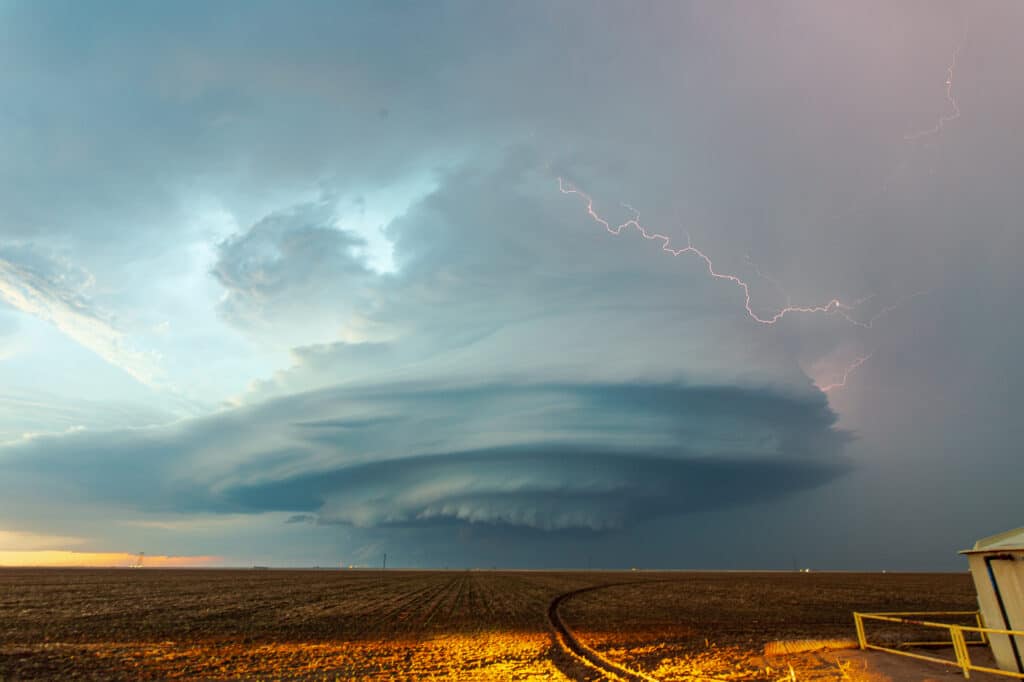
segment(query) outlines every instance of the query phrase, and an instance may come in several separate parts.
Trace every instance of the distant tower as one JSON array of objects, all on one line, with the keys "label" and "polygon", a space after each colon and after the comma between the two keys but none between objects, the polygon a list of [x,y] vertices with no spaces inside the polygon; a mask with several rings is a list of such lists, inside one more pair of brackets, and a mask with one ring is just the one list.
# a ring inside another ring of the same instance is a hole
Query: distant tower
[{"label": "distant tower", "polygon": [[144,556],[144,552],[139,552],[135,558],[130,565],[131,568],[140,568],[143,566]]}]

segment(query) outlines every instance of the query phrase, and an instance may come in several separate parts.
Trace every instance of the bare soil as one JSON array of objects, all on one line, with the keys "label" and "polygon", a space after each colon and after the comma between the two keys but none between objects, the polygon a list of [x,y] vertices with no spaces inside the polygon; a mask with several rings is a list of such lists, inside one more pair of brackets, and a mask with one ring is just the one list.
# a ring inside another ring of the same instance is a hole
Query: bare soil
[{"label": "bare soil", "polygon": [[942,665],[914,664],[921,677],[888,677],[871,657],[850,651],[837,658],[827,654],[805,654],[771,660],[762,656],[765,643],[783,638],[853,638],[852,611],[973,610],[977,606],[968,574],[722,573],[427,571],[380,571],[0,569],[0,680],[99,679],[423,679],[602,679],[600,672],[582,664],[555,644],[546,615],[553,599],[572,590],[612,583],[628,583],[579,594],[561,604],[562,618],[586,644],[610,659],[658,680],[780,680],[792,664],[798,679],[942,679]]},{"label": "bare soil", "polygon": [[[862,680],[866,681],[963,679],[951,667],[914,661],[885,654],[844,651],[765,657],[765,643],[780,640],[856,638],[851,612],[948,611],[973,611],[978,607],[969,574],[743,573],[719,572],[652,575],[642,581],[582,593],[562,607],[562,618],[578,637],[609,660],[660,680],[788,680],[793,665],[799,680]],[[886,645],[937,638],[937,633],[898,625],[868,625],[869,640]],[[985,650],[971,650],[979,662],[987,659]],[[952,650],[930,652],[953,660]],[[971,679],[986,679],[975,673]]]}]

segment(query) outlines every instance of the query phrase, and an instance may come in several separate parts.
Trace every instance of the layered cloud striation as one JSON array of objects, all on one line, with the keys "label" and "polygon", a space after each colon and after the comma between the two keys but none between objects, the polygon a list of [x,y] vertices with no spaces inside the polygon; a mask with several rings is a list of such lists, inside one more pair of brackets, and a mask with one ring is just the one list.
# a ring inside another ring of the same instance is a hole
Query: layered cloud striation
[{"label": "layered cloud striation", "polygon": [[100,433],[80,432],[27,439],[0,450],[5,465],[4,494],[14,500],[30,480],[74,504],[113,503],[139,512],[226,513],[288,512],[313,516],[320,522],[366,527],[477,523],[547,530],[607,530],[623,528],[650,519],[777,498],[830,481],[848,469],[840,450],[849,436],[834,427],[835,417],[819,393],[794,394],[766,388],[637,383],[603,384],[555,384],[448,386],[410,384],[322,390],[280,398],[166,426]]}]

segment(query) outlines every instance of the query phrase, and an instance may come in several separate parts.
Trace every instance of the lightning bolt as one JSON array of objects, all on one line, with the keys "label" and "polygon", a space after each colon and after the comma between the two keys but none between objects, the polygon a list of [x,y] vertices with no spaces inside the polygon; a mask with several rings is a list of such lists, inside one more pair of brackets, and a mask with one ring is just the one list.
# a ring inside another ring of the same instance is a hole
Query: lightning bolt
[{"label": "lightning bolt", "polygon": [[[787,300],[787,305],[766,318],[759,315],[753,309],[749,284],[738,276],[717,271],[710,257],[693,245],[688,232],[686,247],[674,248],[671,237],[650,230],[641,223],[638,210],[626,203],[620,204],[634,215],[631,219],[614,226],[595,209],[593,197],[562,178],[557,177],[559,190],[564,195],[576,195],[584,202],[588,216],[612,235],[619,236],[626,229],[636,230],[645,240],[661,242],[661,251],[676,256],[691,254],[702,260],[710,277],[728,281],[740,288],[744,295],[744,308],[749,318],[762,325],[774,325],[789,313],[803,313],[838,314],[851,324],[864,329],[872,329],[878,320],[891,313],[911,300],[931,292],[927,290],[916,292],[880,309],[866,320],[855,317],[852,312],[875,297],[871,295],[846,304],[835,297],[823,305],[793,306],[780,282],[762,272],[747,255],[747,261],[761,278],[772,283]],[[858,357],[846,367],[838,381],[827,384],[816,383],[821,391],[826,393],[846,387],[849,377],[873,356],[873,352]]]},{"label": "lightning bolt", "polygon": [[[880,309],[866,320],[858,319],[852,315],[851,311],[860,307],[875,298],[875,294],[868,295],[849,304],[836,311],[840,316],[853,325],[866,329],[872,329],[876,321],[901,307],[913,299],[929,294],[932,290],[923,290],[902,297],[895,302]],[[787,305],[791,305],[791,298],[779,280],[763,272],[748,254],[745,259],[759,277],[772,284],[777,291],[787,300]]]},{"label": "lightning bolt", "polygon": [[872,357],[873,352],[867,355],[858,357],[849,365],[845,369],[840,380],[836,382],[825,385],[819,385],[819,390],[826,393],[846,387],[848,379],[853,372],[860,367]]},{"label": "lightning bolt", "polygon": [[634,217],[618,225],[614,226],[596,211],[592,197],[575,186],[558,177],[559,192],[568,195],[577,195],[585,202],[588,216],[612,234],[619,237],[626,228],[635,229],[645,240],[660,241],[662,251],[676,257],[686,254],[691,254],[702,260],[710,277],[731,282],[742,290],[744,297],[744,308],[749,318],[762,325],[774,325],[787,315],[795,313],[814,314],[824,314],[841,313],[850,321],[856,323],[850,314],[859,303],[847,304],[835,298],[821,305],[788,305],[765,317],[760,316],[752,307],[752,299],[749,284],[738,276],[717,271],[710,257],[692,244],[691,236],[687,233],[687,246],[680,248],[674,248],[670,236],[651,231],[639,221],[639,214],[627,204],[623,205],[634,213]]},{"label": "lightning bolt", "polygon": [[[899,299],[894,303],[886,306],[881,309],[865,321],[858,320],[844,309],[837,312],[852,324],[865,329],[872,329],[876,321],[901,307],[913,299],[931,293],[931,290],[925,290],[916,292]],[[856,306],[869,300],[874,296],[870,296],[854,303],[852,307]]]},{"label": "lightning bolt", "polygon": [[[625,229],[635,229],[645,240],[661,242],[661,251],[677,257],[686,254],[691,254],[702,260],[710,277],[730,282],[742,290],[744,297],[744,309],[751,320],[763,325],[774,325],[790,313],[819,314],[837,314],[851,324],[864,329],[872,329],[878,320],[894,311],[909,301],[931,292],[927,291],[916,292],[880,309],[866,320],[854,316],[854,311],[873,297],[869,296],[848,304],[835,297],[821,305],[793,305],[780,282],[763,273],[748,255],[746,260],[760,278],[772,284],[786,298],[786,305],[769,316],[761,316],[753,309],[750,284],[736,275],[717,271],[710,257],[693,245],[690,233],[686,232],[686,247],[674,248],[671,237],[650,230],[641,223],[639,211],[624,202],[622,206],[633,214],[632,218],[614,226],[596,211],[592,196],[558,176],[558,185],[560,193],[579,196],[585,204],[588,216],[612,235],[619,236]],[[904,135],[905,140],[914,141],[940,133],[947,124],[961,117],[961,110],[953,93],[955,72],[960,51],[967,36],[967,25],[965,22],[963,42],[954,49],[951,61],[946,70],[945,94],[949,112],[941,115],[934,126]],[[873,356],[873,352],[857,357],[843,370],[840,380],[827,384],[817,384],[821,391],[827,393],[846,387],[850,376]],[[882,188],[883,192],[888,190],[888,179]]]},{"label": "lightning bolt", "polygon": [[[908,141],[915,141],[922,138],[938,134],[944,127],[948,123],[959,118],[961,114],[956,98],[953,94],[954,74],[957,60],[962,44],[954,49],[951,62],[947,68],[946,93],[946,99],[951,113],[941,115],[936,124],[930,128],[907,134],[903,138]],[[967,30],[965,25],[964,36],[965,41]]]}]

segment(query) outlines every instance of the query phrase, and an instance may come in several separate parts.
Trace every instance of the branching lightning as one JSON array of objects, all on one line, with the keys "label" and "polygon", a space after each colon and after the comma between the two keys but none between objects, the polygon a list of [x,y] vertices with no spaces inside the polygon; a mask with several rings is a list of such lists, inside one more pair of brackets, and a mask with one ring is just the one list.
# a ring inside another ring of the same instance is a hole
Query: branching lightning
[{"label": "branching lightning", "polygon": [[[865,321],[858,320],[853,317],[846,311],[839,311],[839,314],[843,316],[849,322],[859,327],[867,329],[872,329],[877,320],[901,307],[911,300],[931,292],[928,290],[916,292],[899,299],[894,303],[882,308]],[[870,296],[855,303],[853,307],[865,302],[874,296]]]},{"label": "branching lightning", "polygon": [[[779,281],[767,275],[747,256],[746,260],[758,277],[772,284],[785,300],[787,304],[769,315],[757,313],[753,308],[750,284],[738,275],[717,271],[711,258],[704,252],[693,245],[691,235],[686,232],[686,246],[679,248],[674,247],[671,237],[651,230],[641,223],[639,212],[627,203],[621,205],[633,215],[627,221],[614,225],[598,213],[591,196],[558,176],[558,187],[562,194],[578,196],[584,203],[588,216],[612,235],[619,236],[626,229],[636,230],[645,240],[660,242],[661,251],[676,256],[691,254],[702,260],[710,277],[730,282],[742,290],[744,298],[744,309],[750,319],[762,325],[774,325],[791,313],[838,315],[850,324],[863,329],[872,329],[877,321],[911,300],[931,292],[921,291],[911,294],[883,307],[866,319],[853,313],[871,299],[873,295],[848,303],[834,297],[822,304],[806,305],[795,305]],[[932,127],[903,135],[905,140],[913,141],[939,134],[948,123],[960,118],[961,111],[953,90],[957,61],[967,36],[967,26],[965,23],[963,41],[953,51],[951,60],[946,70],[945,94],[947,109]],[[839,379],[831,383],[816,382],[820,390],[827,393],[846,387],[850,376],[871,359],[873,352],[856,357],[842,372]],[[888,191],[888,178],[880,191]]]},{"label": "branching lightning", "polygon": [[846,367],[839,381],[825,385],[819,385],[819,389],[823,392],[827,393],[837,389],[845,388],[848,380],[851,374],[862,365],[870,359],[873,353],[870,353],[864,356],[860,356],[854,360],[851,364]]},{"label": "branching lightning", "polygon": [[634,212],[634,217],[614,227],[595,210],[592,197],[559,177],[558,182],[560,192],[564,194],[575,194],[585,202],[588,215],[592,220],[601,225],[611,234],[618,236],[627,228],[635,229],[645,240],[661,241],[661,250],[673,256],[692,254],[703,261],[710,277],[731,282],[743,291],[745,311],[750,319],[762,325],[774,325],[787,315],[792,313],[819,314],[841,313],[852,322],[855,321],[848,315],[857,305],[844,303],[835,297],[824,304],[795,306],[790,304],[763,318],[753,309],[750,287],[746,281],[733,274],[718,272],[709,256],[693,245],[689,234],[687,234],[687,246],[675,249],[669,236],[651,231],[640,222],[638,213],[628,205],[624,205]]},{"label": "branching lightning", "polygon": [[[778,281],[764,274],[747,255],[747,260],[760,277],[772,283],[787,300],[787,305],[768,316],[761,316],[755,312],[752,305],[750,285],[738,276],[717,271],[710,257],[693,245],[688,232],[686,247],[674,248],[671,237],[650,230],[641,223],[639,212],[627,203],[620,204],[633,214],[631,218],[615,226],[596,211],[592,197],[575,186],[558,176],[559,191],[563,194],[579,196],[584,203],[588,216],[612,235],[619,236],[625,229],[635,229],[645,240],[661,242],[661,251],[676,256],[691,254],[702,260],[710,277],[728,281],[740,288],[744,295],[744,309],[749,318],[762,325],[774,325],[789,313],[820,314],[837,314],[850,323],[860,328],[871,329],[879,319],[895,310],[910,300],[928,293],[927,291],[916,292],[882,308],[866,320],[855,317],[853,313],[857,308],[872,299],[873,295],[846,304],[835,297],[822,305],[792,305],[790,298]],[[828,384],[817,383],[821,391],[828,392],[844,388],[851,374],[859,368],[872,357],[873,353],[858,357],[844,369],[839,380]]]},{"label": "branching lightning", "polygon": [[[923,290],[900,298],[896,302],[881,308],[866,320],[858,319],[849,312],[858,308],[875,298],[875,294],[871,294],[855,301],[835,312],[854,325],[866,329],[872,329],[878,320],[901,307],[913,299],[928,294],[931,290]],[[772,284],[776,289],[787,301],[787,305],[791,305],[791,298],[779,280],[762,272],[758,265],[748,255],[744,258],[759,277]]]}]

